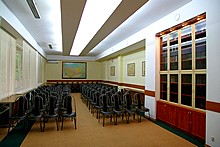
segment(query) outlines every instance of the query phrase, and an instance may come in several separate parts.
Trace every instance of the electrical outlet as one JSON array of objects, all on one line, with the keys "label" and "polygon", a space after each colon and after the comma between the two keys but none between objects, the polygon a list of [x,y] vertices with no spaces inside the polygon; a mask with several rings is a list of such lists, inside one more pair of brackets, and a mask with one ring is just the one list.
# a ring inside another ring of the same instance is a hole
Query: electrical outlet
[{"label": "electrical outlet", "polygon": [[212,135],[211,139],[214,143],[214,137]]}]

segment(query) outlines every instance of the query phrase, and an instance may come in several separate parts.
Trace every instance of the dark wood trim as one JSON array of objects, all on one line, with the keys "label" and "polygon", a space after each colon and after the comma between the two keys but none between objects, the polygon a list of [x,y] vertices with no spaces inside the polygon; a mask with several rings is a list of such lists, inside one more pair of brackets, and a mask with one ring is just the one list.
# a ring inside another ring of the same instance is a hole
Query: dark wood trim
[{"label": "dark wood trim", "polygon": [[110,84],[119,85],[119,83],[117,82],[111,81],[107,81],[101,80],[99,81],[105,83]]},{"label": "dark wood trim", "polygon": [[210,145],[206,144],[205,143],[205,147],[212,147]]},{"label": "dark wood trim", "polygon": [[148,96],[155,97],[155,91],[147,90],[146,91],[145,89],[144,94]]},{"label": "dark wood trim", "polygon": [[220,103],[216,102],[206,101],[206,110],[214,111],[215,112],[220,113]]},{"label": "dark wood trim", "polygon": [[96,83],[100,82],[100,80],[47,80],[48,83],[93,83],[91,82]]},{"label": "dark wood trim", "polygon": [[145,86],[132,84],[124,83],[123,82],[121,86],[124,86],[138,89],[143,90],[145,89]]}]

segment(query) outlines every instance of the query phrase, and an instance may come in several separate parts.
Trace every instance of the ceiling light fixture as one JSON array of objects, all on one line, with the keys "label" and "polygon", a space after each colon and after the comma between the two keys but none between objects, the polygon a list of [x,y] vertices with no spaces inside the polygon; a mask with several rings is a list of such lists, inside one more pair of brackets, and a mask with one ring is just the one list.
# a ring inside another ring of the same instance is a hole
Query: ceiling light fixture
[{"label": "ceiling light fixture", "polygon": [[123,0],[87,0],[81,19],[76,35],[75,39],[73,42],[72,48],[70,54],[71,55],[79,55],[89,42],[102,26],[110,16],[115,10],[121,2]]},{"label": "ceiling light fixture", "polygon": [[34,1],[35,0],[26,0],[35,18],[40,19],[40,16],[38,10]]}]

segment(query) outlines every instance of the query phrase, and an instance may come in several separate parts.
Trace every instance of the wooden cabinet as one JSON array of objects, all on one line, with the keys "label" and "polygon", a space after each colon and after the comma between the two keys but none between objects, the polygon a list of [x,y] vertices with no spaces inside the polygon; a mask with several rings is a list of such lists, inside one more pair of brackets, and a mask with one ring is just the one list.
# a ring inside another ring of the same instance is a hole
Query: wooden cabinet
[{"label": "wooden cabinet", "polygon": [[190,122],[191,128],[191,134],[192,134],[200,138],[204,139],[205,137],[206,120],[206,116],[205,113],[195,112],[196,111],[191,111],[191,124]]},{"label": "wooden cabinet", "polygon": [[157,104],[157,119],[161,120],[170,124],[171,125],[175,126],[176,124],[176,108],[175,106],[164,103],[158,101]]},{"label": "wooden cabinet", "polygon": [[175,105],[165,102],[161,101],[157,101],[157,119],[169,124],[192,135],[204,140],[205,138],[206,121],[206,117],[205,112],[201,111],[202,112],[199,111],[183,107],[177,106],[179,105]]}]

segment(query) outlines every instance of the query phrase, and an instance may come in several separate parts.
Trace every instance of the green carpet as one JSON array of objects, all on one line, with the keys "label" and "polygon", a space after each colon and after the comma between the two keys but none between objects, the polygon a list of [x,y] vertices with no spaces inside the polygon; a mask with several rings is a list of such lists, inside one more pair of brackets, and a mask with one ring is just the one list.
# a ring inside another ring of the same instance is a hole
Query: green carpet
[{"label": "green carpet", "polygon": [[28,127],[27,124],[25,128],[24,124],[23,122],[24,121],[20,122],[5,136],[0,143],[0,147],[20,147],[20,146],[28,133],[35,122],[36,121],[29,121],[28,123]]}]

